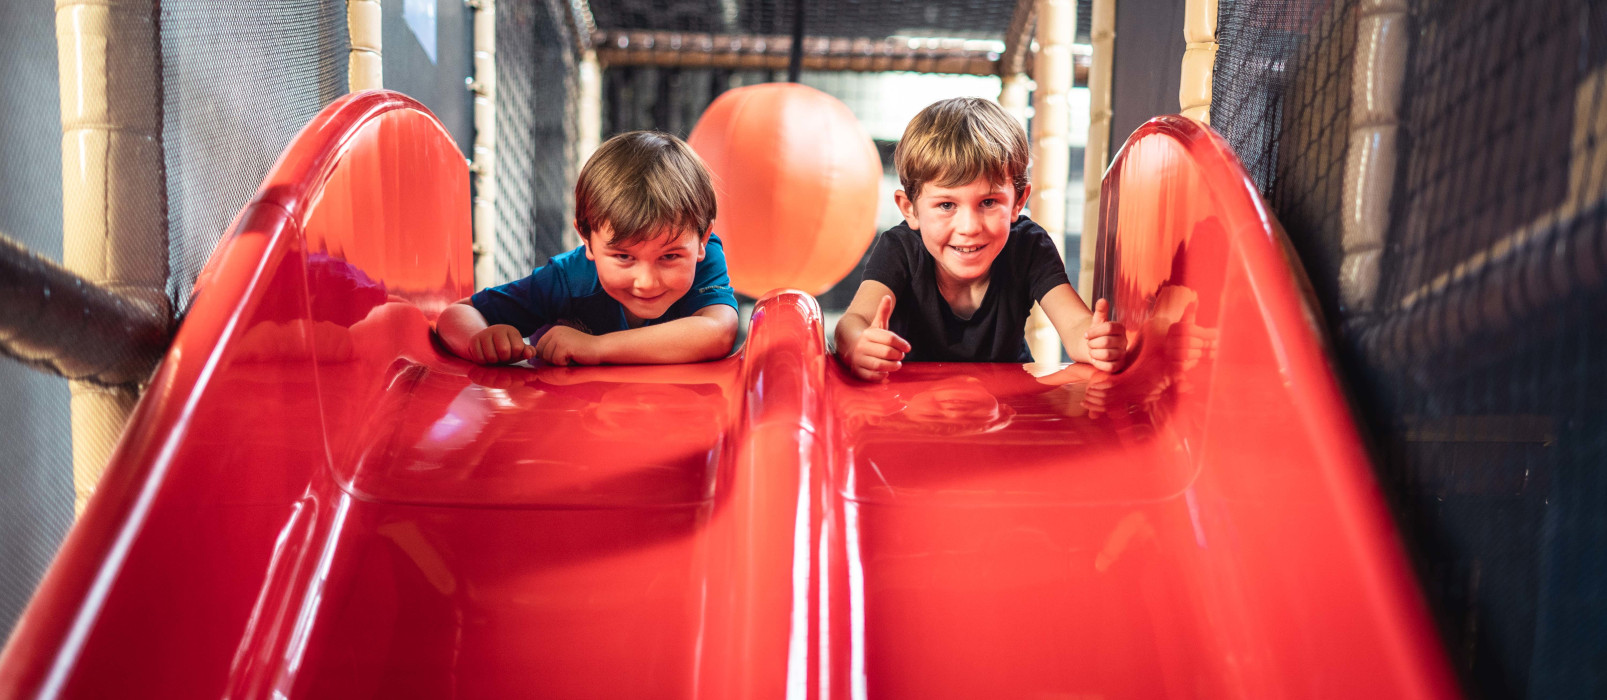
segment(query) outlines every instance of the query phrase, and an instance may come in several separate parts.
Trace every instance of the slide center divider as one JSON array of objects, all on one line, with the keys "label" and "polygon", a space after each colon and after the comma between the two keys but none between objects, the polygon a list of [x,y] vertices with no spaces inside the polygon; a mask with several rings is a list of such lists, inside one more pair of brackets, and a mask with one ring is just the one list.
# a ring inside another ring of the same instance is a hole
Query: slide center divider
[{"label": "slide center divider", "polygon": [[810,652],[819,641],[821,565],[827,554],[823,538],[831,499],[823,428],[826,352],[821,311],[813,297],[797,290],[776,290],[757,301],[742,362],[740,418],[729,440],[734,458],[722,465],[717,481],[706,625],[694,696],[712,698],[803,697],[809,685],[823,674],[819,656]]}]

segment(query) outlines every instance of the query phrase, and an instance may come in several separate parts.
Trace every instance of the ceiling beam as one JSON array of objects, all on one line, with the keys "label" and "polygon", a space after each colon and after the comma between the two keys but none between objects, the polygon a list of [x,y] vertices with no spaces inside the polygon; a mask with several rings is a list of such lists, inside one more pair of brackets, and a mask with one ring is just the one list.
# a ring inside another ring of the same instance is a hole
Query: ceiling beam
[{"label": "ceiling beam", "polygon": [[[1032,0],[1018,0],[1008,29],[1005,36],[1005,49],[998,62],[1000,76],[1007,77],[1030,72],[1031,49],[1036,21],[1036,2]],[[1079,75],[1079,81],[1086,84],[1086,68]]]},{"label": "ceiling beam", "polygon": [[[778,36],[633,31],[599,31],[591,37],[600,63],[606,67],[641,66],[781,70],[788,68],[792,44],[792,37]],[[957,39],[852,38],[805,37],[803,45],[803,68],[807,70],[869,72],[903,71],[988,76],[1000,75],[1001,55],[995,50],[968,48],[966,41]],[[1087,56],[1076,56],[1075,78],[1079,84],[1086,84],[1088,64]]]}]

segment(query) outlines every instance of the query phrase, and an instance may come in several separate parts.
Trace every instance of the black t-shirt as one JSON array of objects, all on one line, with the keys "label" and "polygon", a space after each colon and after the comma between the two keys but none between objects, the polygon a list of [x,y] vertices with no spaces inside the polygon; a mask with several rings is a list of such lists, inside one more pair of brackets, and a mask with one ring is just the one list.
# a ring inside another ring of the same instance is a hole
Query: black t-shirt
[{"label": "black t-shirt", "polygon": [[1064,262],[1046,231],[1023,215],[1013,223],[1007,241],[990,268],[989,286],[981,303],[969,320],[956,316],[940,293],[937,284],[937,263],[923,245],[920,234],[901,223],[879,236],[866,264],[864,280],[875,280],[887,286],[897,298],[889,327],[913,346],[905,361],[1028,362],[1032,358],[1025,339],[1025,323],[1033,304],[1058,285],[1069,284]]}]

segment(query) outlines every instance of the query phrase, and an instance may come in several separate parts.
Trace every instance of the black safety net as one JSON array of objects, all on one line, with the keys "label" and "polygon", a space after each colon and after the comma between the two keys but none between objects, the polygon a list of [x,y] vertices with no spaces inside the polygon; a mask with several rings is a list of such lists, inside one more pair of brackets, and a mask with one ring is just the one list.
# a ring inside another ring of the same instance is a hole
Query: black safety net
[{"label": "black safety net", "polygon": [[[36,371],[21,363],[0,357],[0,459],[0,640],[8,635],[73,520],[74,501],[67,380]],[[62,255],[61,133],[54,8],[48,3],[0,3],[0,80],[0,233],[58,263]]]},{"label": "black safety net", "polygon": [[177,313],[188,308],[193,283],[226,228],[255,191],[286,145],[322,108],[346,92],[349,43],[345,3],[341,0],[282,0],[278,2],[220,3],[207,0],[163,0],[160,4],[163,130],[162,138],[167,184],[167,210],[171,265],[169,291]]},{"label": "black safety net", "polygon": [[576,153],[577,123],[577,81],[575,25],[563,5],[553,0],[506,0],[496,3],[497,49],[495,234],[497,249],[495,279],[479,281],[483,284],[496,284],[521,277],[567,248]]},{"label": "black safety net", "polygon": [[1383,68],[1404,77],[1388,222],[1372,295],[1368,277],[1343,268],[1344,167],[1350,152],[1352,92],[1362,4],[1353,0],[1222,0],[1211,123],[1229,139],[1281,221],[1305,264],[1340,350],[1342,369],[1372,443],[1380,476],[1409,546],[1451,658],[1471,695],[1489,698],[1598,698],[1607,692],[1607,508],[1607,303],[1607,4],[1598,0],[1408,2],[1405,61]]}]

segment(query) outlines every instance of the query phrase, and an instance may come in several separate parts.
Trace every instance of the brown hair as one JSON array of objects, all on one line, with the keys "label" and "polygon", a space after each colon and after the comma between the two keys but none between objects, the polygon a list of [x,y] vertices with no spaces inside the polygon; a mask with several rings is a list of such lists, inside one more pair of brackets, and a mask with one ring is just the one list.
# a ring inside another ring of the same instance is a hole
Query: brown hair
[{"label": "brown hair", "polygon": [[995,185],[1007,183],[1013,185],[1017,199],[1022,195],[1027,184],[1028,154],[1027,134],[1021,124],[995,103],[982,98],[952,98],[932,103],[911,120],[894,152],[894,163],[902,186],[910,200],[916,199],[922,186],[930,182],[940,187],[956,187],[986,176]]},{"label": "brown hair", "polygon": [[716,200],[710,176],[703,162],[686,143],[669,134],[647,131],[634,131],[615,136],[601,145],[582,168],[575,186],[575,216],[580,235],[589,241],[592,233],[606,223],[612,227],[611,245],[627,245],[654,238],[671,229],[676,232],[689,229],[701,238],[708,232],[716,213]]}]

